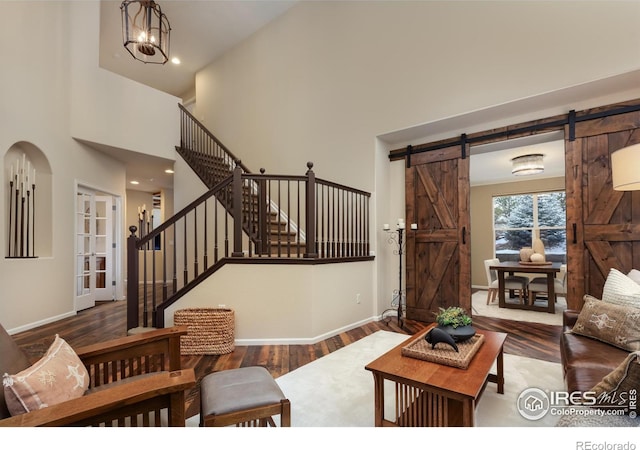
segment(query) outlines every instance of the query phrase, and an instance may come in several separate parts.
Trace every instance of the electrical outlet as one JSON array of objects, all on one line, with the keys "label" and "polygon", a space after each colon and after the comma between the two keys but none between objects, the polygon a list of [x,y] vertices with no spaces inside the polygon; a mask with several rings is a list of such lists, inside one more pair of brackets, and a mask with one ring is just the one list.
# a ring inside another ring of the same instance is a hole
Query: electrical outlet
[{"label": "electrical outlet", "polygon": [[360,304],[360,293],[356,294],[356,303],[359,304]]}]

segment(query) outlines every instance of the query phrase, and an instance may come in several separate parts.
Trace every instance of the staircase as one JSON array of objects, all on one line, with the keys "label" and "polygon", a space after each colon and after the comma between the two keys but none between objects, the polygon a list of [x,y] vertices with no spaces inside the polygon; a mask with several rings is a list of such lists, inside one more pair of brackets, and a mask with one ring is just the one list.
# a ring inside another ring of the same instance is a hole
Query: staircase
[{"label": "staircase", "polygon": [[[254,243],[263,243],[257,253],[261,255],[269,254],[273,256],[301,257],[305,248],[304,233],[296,233],[297,225],[285,217],[277,204],[271,203],[266,207],[266,198],[260,198],[258,192],[270,191],[273,185],[266,186],[268,177],[262,180],[262,190],[255,184],[244,184],[242,190],[242,229]],[[209,189],[233,174],[234,166],[239,166],[243,174],[250,174],[249,170],[211,133],[180,104],[182,114],[181,145],[175,149]],[[233,197],[229,187],[227,193],[218,199],[228,211],[233,211]],[[260,173],[264,176],[265,170],[261,169]],[[261,230],[265,231],[263,235],[259,235]],[[261,223],[267,226],[261,227]]]},{"label": "staircase", "polygon": [[369,193],[317,178],[310,162],[304,175],[269,175],[262,169],[259,174],[252,173],[208,130],[180,105],[181,113],[181,145],[175,148],[209,190],[154,230],[144,234],[144,222],[130,228],[131,234],[128,240],[128,312],[127,317],[128,327],[164,327],[164,310],[221,267],[229,263],[302,264],[332,263],[374,259],[369,254]]}]

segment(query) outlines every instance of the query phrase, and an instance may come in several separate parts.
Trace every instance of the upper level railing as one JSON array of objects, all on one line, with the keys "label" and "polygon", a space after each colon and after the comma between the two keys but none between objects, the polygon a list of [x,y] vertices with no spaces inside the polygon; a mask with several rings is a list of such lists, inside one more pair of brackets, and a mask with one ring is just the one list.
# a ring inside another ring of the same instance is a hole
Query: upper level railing
[{"label": "upper level railing", "polygon": [[[135,226],[130,227],[131,234],[128,240],[128,307],[127,320],[129,329],[141,326],[164,327],[164,310],[227,262],[269,263],[273,262],[306,263],[339,262],[371,259],[369,229],[369,193],[321,179],[316,179],[312,163],[308,163],[305,175],[274,175],[250,173],[232,154],[207,131],[195,131],[201,124],[183,124],[190,148],[180,151],[200,176],[215,184],[205,193],[154,230],[140,230]],[[215,169],[208,164],[215,161]],[[231,171],[226,164],[234,166]]]},{"label": "upper level railing", "polygon": [[[177,150],[194,171],[202,180],[208,188],[211,188],[230,175],[239,159],[181,104],[179,104],[180,113],[180,131],[181,135],[180,144]],[[246,166],[239,162],[240,167],[243,173],[251,173]]]}]

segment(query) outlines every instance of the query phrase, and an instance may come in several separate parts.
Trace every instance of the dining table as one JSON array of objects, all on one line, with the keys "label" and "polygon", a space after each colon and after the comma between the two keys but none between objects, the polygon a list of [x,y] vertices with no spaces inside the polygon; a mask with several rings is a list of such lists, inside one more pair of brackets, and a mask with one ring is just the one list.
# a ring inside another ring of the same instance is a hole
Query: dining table
[{"label": "dining table", "polygon": [[[534,262],[512,261],[505,261],[490,266],[490,270],[495,270],[497,274],[499,285],[498,291],[499,305],[500,308],[508,308],[541,311],[545,311],[555,315],[555,309],[556,297],[554,280],[557,273],[560,272],[562,263],[558,262]],[[533,304],[529,304],[526,297],[522,303],[514,303],[506,301],[505,286],[505,273],[511,275],[515,273],[534,274],[546,275],[547,279],[547,307]]]}]

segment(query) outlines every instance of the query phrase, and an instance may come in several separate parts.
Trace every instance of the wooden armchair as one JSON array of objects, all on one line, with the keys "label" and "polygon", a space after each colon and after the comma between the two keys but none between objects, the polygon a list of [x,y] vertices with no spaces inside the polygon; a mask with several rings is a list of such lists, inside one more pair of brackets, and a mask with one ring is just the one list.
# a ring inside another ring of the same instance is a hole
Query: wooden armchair
[{"label": "wooden armchair", "polygon": [[[84,396],[49,406],[45,408],[11,417],[5,404],[4,391],[0,392],[0,426],[16,427],[47,426],[185,426],[185,390],[195,386],[195,375],[193,369],[181,369],[180,354],[180,336],[186,334],[188,327],[173,327],[120,338],[106,342],[74,349],[86,367],[90,377],[90,388]],[[0,375],[7,373],[14,374],[32,365],[27,358],[0,324]]]}]

